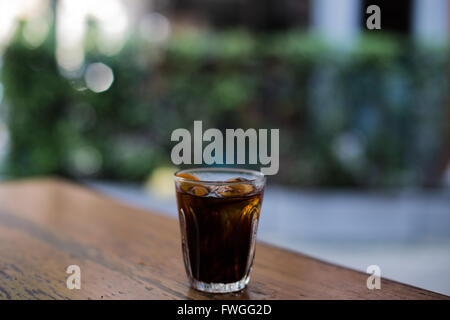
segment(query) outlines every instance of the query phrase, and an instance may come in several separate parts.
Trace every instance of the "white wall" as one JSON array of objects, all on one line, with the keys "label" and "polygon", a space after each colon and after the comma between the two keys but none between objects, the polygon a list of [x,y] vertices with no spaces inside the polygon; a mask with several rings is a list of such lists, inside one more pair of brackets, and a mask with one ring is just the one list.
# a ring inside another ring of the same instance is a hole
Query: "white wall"
[{"label": "white wall", "polygon": [[414,0],[413,5],[412,30],[416,38],[420,41],[432,44],[444,43],[448,39],[449,25],[448,19],[449,11],[449,0]]},{"label": "white wall", "polygon": [[354,43],[358,36],[360,28],[360,12],[361,0],[313,0],[311,3],[312,30],[318,33],[331,43],[342,46],[347,46]]}]

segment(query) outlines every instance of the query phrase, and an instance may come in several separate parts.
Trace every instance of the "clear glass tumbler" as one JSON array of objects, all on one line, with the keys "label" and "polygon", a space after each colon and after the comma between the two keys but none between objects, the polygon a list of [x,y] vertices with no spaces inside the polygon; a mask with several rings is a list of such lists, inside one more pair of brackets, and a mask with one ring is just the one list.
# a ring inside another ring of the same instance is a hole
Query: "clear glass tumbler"
[{"label": "clear glass tumbler", "polygon": [[249,281],[255,252],[255,240],[265,184],[265,178],[263,174],[257,171],[241,169],[219,168],[201,168],[178,171],[175,176],[176,193],[182,241],[182,249],[186,271],[192,286],[197,290],[218,293],[224,293],[238,291],[244,288]]}]

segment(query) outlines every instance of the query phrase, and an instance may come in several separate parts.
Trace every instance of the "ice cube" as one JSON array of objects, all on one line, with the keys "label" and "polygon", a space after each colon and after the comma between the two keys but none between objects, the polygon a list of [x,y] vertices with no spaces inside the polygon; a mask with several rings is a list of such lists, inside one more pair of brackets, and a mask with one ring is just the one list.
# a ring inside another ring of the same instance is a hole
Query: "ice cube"
[{"label": "ice cube", "polygon": [[[224,197],[237,196],[246,195],[251,193],[254,191],[254,187],[250,184],[247,184],[243,183],[241,184],[235,184],[215,187],[214,192],[219,196]],[[233,179],[227,180],[227,182],[240,182],[249,181],[249,180],[242,178],[235,178]]]},{"label": "ice cube", "polygon": [[190,193],[196,196],[206,196],[209,192],[209,191],[206,187],[198,186],[193,186],[193,187],[189,189],[189,193]]},{"label": "ice cube", "polygon": [[[179,191],[186,193],[191,193],[190,191],[194,186],[195,188],[196,184],[188,182],[189,181],[179,181],[177,185],[178,185]],[[180,173],[175,176],[185,179],[187,179],[193,181],[199,181],[199,179],[193,175],[186,173]]]},{"label": "ice cube", "polygon": [[186,173],[180,173],[175,176],[180,177],[186,179],[197,181],[199,181],[199,179],[193,175]]}]

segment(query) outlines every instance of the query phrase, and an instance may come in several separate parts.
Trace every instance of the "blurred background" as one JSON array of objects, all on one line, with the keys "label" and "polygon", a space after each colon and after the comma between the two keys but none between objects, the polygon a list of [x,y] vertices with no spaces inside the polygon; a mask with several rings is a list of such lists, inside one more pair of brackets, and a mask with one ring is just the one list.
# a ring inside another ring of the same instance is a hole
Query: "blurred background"
[{"label": "blurred background", "polygon": [[[363,271],[371,264],[380,265],[382,276],[450,295],[450,102],[449,98],[450,26],[450,0],[278,0],[95,0],[0,0],[0,179],[7,180],[38,176],[60,176],[81,182],[133,205],[177,216],[173,190],[170,135],[175,128],[193,128],[193,120],[203,120],[203,128],[280,128],[280,169],[278,175],[269,177],[258,236],[260,240],[308,254],[321,259]],[[376,3],[381,9],[381,30],[368,30],[366,7]]]}]

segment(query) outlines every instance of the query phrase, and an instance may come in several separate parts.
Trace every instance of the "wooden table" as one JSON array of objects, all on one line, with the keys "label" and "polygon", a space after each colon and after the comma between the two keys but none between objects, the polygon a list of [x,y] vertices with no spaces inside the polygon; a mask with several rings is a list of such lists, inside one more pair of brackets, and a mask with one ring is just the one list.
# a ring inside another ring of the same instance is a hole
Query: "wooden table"
[{"label": "wooden table", "polygon": [[[238,293],[223,295],[201,293],[190,288],[183,266],[178,221],[155,213],[126,206],[108,197],[81,186],[57,179],[38,179],[0,184],[0,299],[448,299],[449,297],[388,280],[382,279],[381,290],[368,290],[365,283],[368,275],[324,262],[296,253],[277,248],[266,244],[258,243],[251,282],[246,289]],[[66,285],[67,276],[66,269],[69,265],[78,265],[81,269],[81,289],[69,290]]]}]

